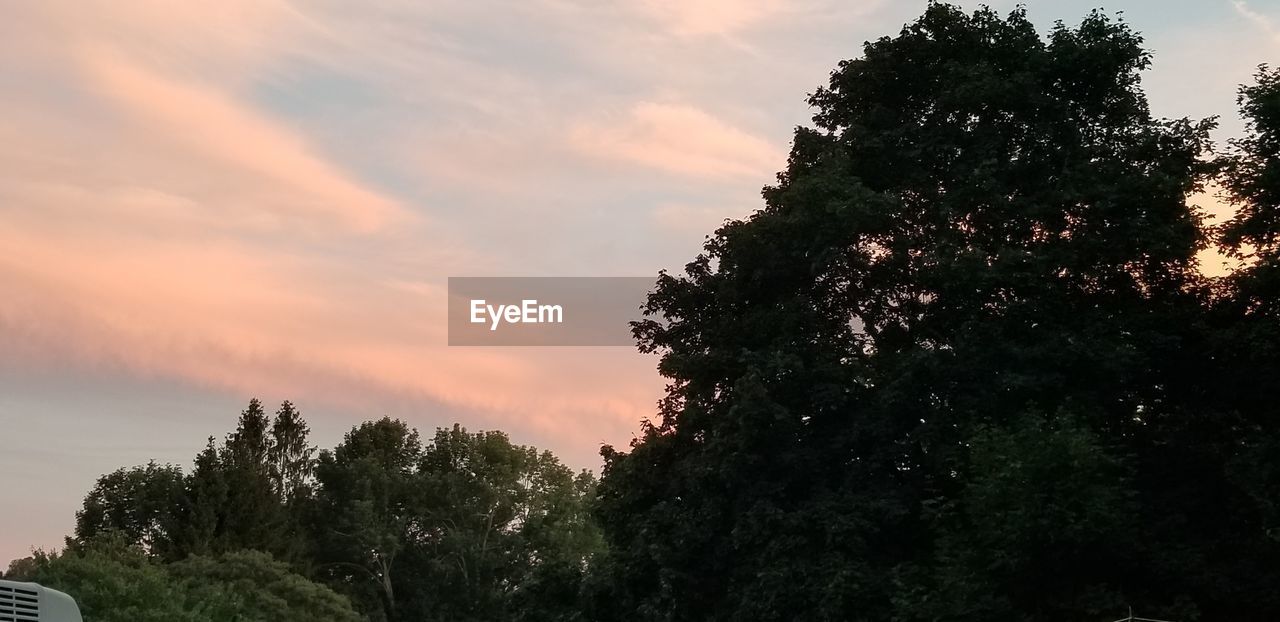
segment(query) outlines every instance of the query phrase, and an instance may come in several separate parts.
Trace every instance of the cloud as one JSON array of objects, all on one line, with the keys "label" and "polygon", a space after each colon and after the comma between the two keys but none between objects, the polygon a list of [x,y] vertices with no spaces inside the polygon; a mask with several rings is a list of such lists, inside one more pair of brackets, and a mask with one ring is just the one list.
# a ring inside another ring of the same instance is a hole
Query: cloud
[{"label": "cloud", "polygon": [[751,178],[764,179],[785,163],[785,152],[767,141],[731,125],[700,109],[688,105],[647,102],[636,103],[622,115],[577,124],[570,132],[570,141],[577,149],[591,157],[627,162],[686,176],[709,178]]},{"label": "cloud", "polygon": [[42,56],[44,60],[84,46],[107,47],[133,59],[145,59],[151,68],[172,72],[186,72],[225,84],[244,83],[287,60],[304,55],[323,40],[325,26],[299,12],[290,2],[283,0],[226,0],[215,3],[175,3],[158,0],[132,0],[125,2],[110,0],[86,0],[74,2],[53,1],[17,6],[15,20],[28,25],[24,30],[39,36],[26,36],[18,32],[23,47]]},{"label": "cloud", "polygon": [[1280,43],[1280,28],[1267,16],[1252,9],[1247,3],[1242,0],[1231,0],[1231,4],[1238,13],[1256,25],[1274,40]]},{"label": "cloud", "polygon": [[777,0],[644,0],[639,5],[650,17],[660,20],[675,34],[684,36],[729,35],[757,26],[780,13],[785,7],[784,3]]},{"label": "cloud", "polygon": [[630,430],[657,396],[658,382],[642,372],[653,364],[633,352],[521,351],[446,347],[443,312],[434,289],[371,281],[313,259],[233,240],[158,239],[123,231],[24,223],[0,225],[0,243],[8,250],[0,260],[0,339],[5,360],[29,370],[79,368],[189,383],[246,396],[268,391],[360,412],[377,412],[399,403],[467,413],[472,424],[571,442],[571,449],[589,451],[600,440],[615,440]]},{"label": "cloud", "polygon": [[[494,427],[544,440],[588,465],[598,443],[625,441],[662,391],[653,360],[626,349],[488,350],[445,347],[443,277],[537,266],[567,273],[640,266],[646,271],[686,257],[662,255],[636,233],[649,230],[648,203],[619,196],[618,188],[652,186],[655,195],[740,184],[753,191],[785,162],[785,150],[737,124],[767,116],[743,106],[712,108],[717,101],[743,101],[742,92],[709,85],[704,107],[662,101],[659,95],[716,75],[736,81],[725,45],[673,76],[671,62],[698,52],[696,39],[762,31],[781,10],[779,3],[667,2],[547,12],[540,1],[515,11],[517,26],[494,29],[486,6],[393,2],[370,7],[236,0],[206,6],[90,0],[21,5],[0,43],[0,112],[9,122],[0,126],[0,248],[0,365],[191,384],[242,396],[268,390],[357,412],[444,411],[475,427]],[[712,220],[713,210],[670,208],[656,217],[660,227]],[[643,101],[595,119],[577,116],[583,108],[600,109],[624,86]],[[615,167],[620,174],[583,180],[584,156]],[[652,169],[678,178],[651,184]]]},{"label": "cloud", "polygon": [[[264,108],[253,90],[291,58],[348,63],[315,43],[341,24],[319,14],[300,21],[289,6],[274,2],[265,14],[253,4],[231,4],[211,14],[155,4],[142,11],[133,4],[117,17],[103,5],[87,5],[83,13],[61,4],[23,9],[57,37],[0,40],[8,59],[0,59],[0,79],[30,75],[29,89],[6,88],[0,134],[0,249],[0,367],[67,377],[71,370],[100,377],[116,375],[198,386],[243,396],[269,391],[362,414],[414,413],[422,425],[444,424],[433,411],[477,427],[505,429],[529,442],[541,439],[587,466],[598,442],[624,439],[661,392],[650,361],[628,350],[594,354],[449,348],[445,345],[443,277],[486,269],[488,259],[434,224],[440,208],[362,182],[312,129]],[[390,54],[384,49],[369,57],[380,68]],[[381,78],[399,84],[402,74]]]},{"label": "cloud", "polygon": [[256,204],[262,208],[278,210],[281,217],[320,217],[361,232],[373,231],[406,215],[397,204],[349,180],[343,172],[312,154],[303,139],[214,88],[167,79],[104,51],[85,53],[85,67],[97,88],[152,136],[162,137],[185,149],[184,157],[211,161],[214,170],[233,168],[238,184],[246,176],[261,187],[270,188],[273,195]]}]

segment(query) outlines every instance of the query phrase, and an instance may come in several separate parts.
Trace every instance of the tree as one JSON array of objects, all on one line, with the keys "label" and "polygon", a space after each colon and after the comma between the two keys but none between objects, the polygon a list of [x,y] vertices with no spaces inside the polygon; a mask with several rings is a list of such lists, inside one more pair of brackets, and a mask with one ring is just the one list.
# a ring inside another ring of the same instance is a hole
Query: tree
[{"label": "tree", "polygon": [[273,490],[283,508],[280,530],[283,536],[274,551],[280,558],[296,562],[304,560],[307,556],[306,550],[310,545],[302,535],[304,527],[303,514],[310,499],[316,449],[308,443],[309,428],[299,412],[290,401],[284,401],[276,413],[271,429],[271,440],[268,456]]},{"label": "tree", "polygon": [[[987,8],[970,13],[932,2],[922,17],[894,36],[870,42],[811,97],[815,127],[797,129],[788,163],[757,214],[719,229],[681,277],[662,273],[635,331],[641,351],[658,353],[669,393],[627,454],[607,447],[597,510],[609,547],[605,595],[619,620],[851,620],[1084,619],[1124,602],[1144,611],[1176,611],[1186,619],[1267,619],[1280,613],[1280,604],[1263,585],[1280,577],[1276,543],[1260,528],[1261,496],[1238,478],[1238,457],[1270,414],[1260,401],[1215,401],[1214,379],[1243,373],[1224,356],[1221,326],[1238,327],[1239,315],[1216,303],[1223,287],[1198,273],[1195,253],[1214,241],[1188,199],[1214,169],[1205,158],[1210,121],[1153,119],[1138,78],[1151,61],[1139,35],[1099,12],[1040,37],[1021,8],[1004,17]],[[1056,503],[1010,506],[1008,496],[1058,490]],[[1044,535],[1050,545],[1005,538],[1005,528]],[[1246,376],[1276,386],[1274,367]],[[1001,472],[1006,458],[1022,466]],[[1055,574],[1039,568],[1051,556]]]},{"label": "tree", "polygon": [[[378,613],[385,620],[396,620],[397,598],[396,591],[398,562],[402,553],[415,537],[418,494],[415,484],[415,470],[421,455],[421,444],[418,434],[401,421],[384,418],[375,422],[366,422],[351,430],[333,451],[321,451],[315,474],[319,485],[311,517],[316,549],[316,572],[332,583],[347,586],[354,600],[363,604],[362,611]],[[381,605],[370,607],[370,601]]]},{"label": "tree", "polygon": [[507,435],[496,431],[470,433],[456,424],[450,429],[439,429],[424,450],[418,469],[423,495],[418,544],[407,552],[406,565],[417,580],[401,591],[407,593],[406,606],[420,620],[569,620],[579,607],[579,589],[587,564],[599,547],[599,537],[584,504],[595,483],[588,472],[575,474],[549,453],[511,443]]},{"label": "tree", "polygon": [[211,620],[236,620],[270,622],[358,622],[364,619],[355,612],[348,599],[291,571],[287,564],[273,559],[269,554],[255,551],[240,551],[213,558],[194,556],[167,567],[168,572],[182,583],[189,596]]},{"label": "tree", "polygon": [[[1091,431],[1066,414],[1050,418],[1030,413],[1007,428],[986,427],[975,432],[969,451],[971,476],[956,496],[925,503],[923,513],[936,534],[935,564],[913,577],[904,565],[898,610],[915,612],[921,620],[983,619],[1013,619],[1032,611],[1041,619],[1061,619],[1086,611],[1091,618],[1105,619],[1129,604],[1120,588],[1125,583],[1126,549],[1112,544],[1140,539],[1142,521],[1127,465]],[[1182,620],[1195,612],[1173,608],[1143,609],[1143,614]]]},{"label": "tree", "polygon": [[1232,483],[1253,505],[1248,513],[1236,511],[1239,534],[1225,544],[1213,541],[1201,542],[1202,548],[1240,559],[1240,568],[1230,580],[1244,587],[1237,598],[1255,598],[1253,591],[1262,591],[1261,582],[1274,580],[1272,573],[1257,568],[1275,557],[1259,561],[1259,551],[1273,551],[1280,538],[1280,453],[1280,421],[1276,417],[1274,387],[1280,386],[1280,143],[1280,71],[1263,66],[1258,69],[1254,83],[1239,88],[1238,103],[1247,128],[1244,136],[1229,141],[1227,153],[1217,162],[1224,168],[1220,180],[1226,198],[1235,209],[1235,214],[1215,230],[1221,249],[1241,262],[1239,268],[1219,281],[1208,358],[1218,363],[1209,369],[1212,390],[1199,395],[1204,409],[1220,414],[1216,426],[1238,430],[1242,440],[1226,448],[1233,457],[1225,468]]},{"label": "tree", "polygon": [[220,467],[227,483],[227,497],[220,516],[221,532],[221,551],[248,549],[267,551],[279,551],[283,515],[280,499],[274,488],[271,459],[272,445],[270,433],[271,423],[258,399],[252,399],[247,409],[242,412],[236,429],[228,436],[220,454]]},{"label": "tree", "polygon": [[172,465],[159,465],[153,461],[144,466],[122,469],[100,477],[85,499],[81,510],[76,513],[75,541],[85,543],[102,537],[121,538],[155,555],[162,556],[170,554],[175,547],[174,534],[178,512],[184,500],[184,477],[180,468]]},{"label": "tree", "polygon": [[66,592],[75,598],[87,622],[315,622],[357,622],[362,619],[353,611],[347,599],[296,574],[263,552],[240,552],[213,558],[194,556],[176,564],[162,565],[146,552],[118,539],[101,539],[83,547],[58,553],[37,552],[34,557],[14,563],[8,575],[15,580],[32,581]]},{"label": "tree", "polygon": [[1262,264],[1280,259],[1280,70],[1273,70],[1263,66],[1257,71],[1255,84],[1240,88],[1238,99],[1242,115],[1247,120],[1247,135],[1230,141],[1231,152],[1222,163],[1225,167],[1223,185],[1236,212],[1218,231],[1222,245],[1241,258],[1255,259]]},{"label": "tree", "polygon": [[219,538],[223,530],[222,520],[229,492],[229,484],[222,468],[221,459],[213,437],[208,437],[205,449],[195,457],[193,471],[185,481],[186,497],[178,522],[176,539],[180,553],[169,558],[172,562],[191,554],[207,554],[221,547]]},{"label": "tree", "polygon": [[282,501],[286,503],[306,493],[314,467],[315,448],[308,443],[309,428],[298,410],[288,401],[284,401],[276,413],[271,429],[271,442],[268,452],[274,489]]},{"label": "tree", "polygon": [[[1218,162],[1223,167],[1222,184],[1226,198],[1236,210],[1234,215],[1215,230],[1222,249],[1243,263],[1242,267],[1224,279],[1219,327],[1228,328],[1220,354],[1246,357],[1247,361],[1239,367],[1244,374],[1221,378],[1224,390],[1217,396],[1228,399],[1252,397],[1263,402],[1241,405],[1253,411],[1271,401],[1271,396],[1253,389],[1280,373],[1280,352],[1268,345],[1280,342],[1280,186],[1280,71],[1259,68],[1255,83],[1241,88],[1238,101],[1247,125],[1246,136],[1229,141],[1229,153]],[[1244,317],[1239,326],[1230,327],[1231,320]]]},{"label": "tree", "polygon": [[192,554],[206,555],[248,549],[267,551],[290,561],[300,560],[305,543],[300,540],[298,515],[309,489],[314,450],[307,442],[308,428],[300,413],[286,400],[272,422],[257,399],[253,399],[241,414],[235,430],[220,445],[210,436],[204,450],[195,457],[192,472],[185,476],[178,467],[153,463],[104,475],[87,496],[77,516],[76,542],[84,543],[106,533],[116,533],[163,561],[178,561]]},{"label": "tree", "polygon": [[[92,601],[106,603],[114,590],[140,603],[154,593],[168,602],[157,611],[190,613],[189,620],[350,619],[351,605],[374,620],[519,620],[532,622],[578,620],[583,580],[603,544],[587,507],[596,483],[590,472],[574,473],[548,452],[513,444],[501,431],[470,433],[458,426],[438,430],[425,449],[417,432],[401,421],[385,418],[353,427],[340,445],[313,460],[307,425],[291,402],[284,402],[272,420],[257,400],[252,400],[222,444],[210,437],[186,477],[179,468],[155,463],[102,476],[78,514],[77,537],[65,552],[14,563],[12,575],[60,577],[54,571],[72,567],[82,574],[64,583],[80,590],[103,592]],[[136,575],[137,586],[108,584],[105,574]],[[328,588],[311,584],[306,577],[325,582]]]},{"label": "tree", "polygon": [[584,575],[601,542],[586,505],[595,483],[589,472],[575,474],[549,453],[514,444],[501,432],[468,432],[459,426],[438,430],[424,448],[417,433],[401,422],[385,418],[353,428],[335,450],[321,452],[316,471],[317,486],[312,518],[316,573],[349,594],[372,619],[429,621],[502,620],[574,620],[579,606],[579,594]]},{"label": "tree", "polygon": [[210,618],[194,611],[181,584],[170,576],[142,550],[118,539],[114,541],[99,540],[77,550],[58,553],[39,552],[19,565],[16,561],[7,577],[14,580],[37,582],[44,586],[62,591],[74,597],[85,620],[89,622],[211,622]]},{"label": "tree", "polygon": [[169,560],[179,560],[190,554],[215,554],[248,549],[269,552],[289,561],[298,559],[304,546],[298,531],[296,502],[307,493],[313,449],[307,443],[308,428],[300,413],[287,401],[282,404],[274,421],[268,417],[258,399],[252,399],[240,416],[235,430],[227,436],[220,447],[211,437],[205,449],[195,458],[193,471],[186,480],[186,498],[181,521],[183,544],[181,553]]}]

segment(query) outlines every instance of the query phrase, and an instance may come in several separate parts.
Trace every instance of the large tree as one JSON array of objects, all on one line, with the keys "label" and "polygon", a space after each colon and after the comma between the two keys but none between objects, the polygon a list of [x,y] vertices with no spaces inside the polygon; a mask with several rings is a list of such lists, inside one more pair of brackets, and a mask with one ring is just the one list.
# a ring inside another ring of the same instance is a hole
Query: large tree
[{"label": "large tree", "polygon": [[258,399],[253,399],[241,414],[236,429],[228,435],[225,444],[219,454],[220,460],[218,466],[227,483],[226,496],[219,519],[220,529],[218,551],[231,551],[243,549],[274,550],[279,543],[283,518],[282,507],[274,483],[271,455],[273,445],[270,433],[271,421]]},{"label": "large tree", "polygon": [[[1187,202],[1213,168],[1205,158],[1212,121],[1160,120],[1152,117],[1138,79],[1151,60],[1137,33],[1099,12],[1040,36],[1021,8],[1005,16],[932,2],[922,17],[894,36],[867,43],[860,58],[843,62],[812,98],[815,126],[797,129],[787,167],[764,193],[765,207],[750,218],[722,226],[681,276],[662,274],[635,332],[642,350],[662,354],[658,370],[671,381],[659,414],[626,454],[606,447],[599,514],[611,550],[604,595],[621,620],[886,620],[1090,619],[1126,611],[1193,619],[1266,619],[1280,614],[1280,602],[1266,585],[1280,579],[1280,551],[1258,518],[1265,505],[1255,486],[1235,475],[1238,456],[1272,434],[1264,400],[1215,402],[1213,380],[1234,374],[1216,330],[1238,316],[1216,311],[1222,287],[1199,274],[1195,253],[1213,242],[1198,210]],[[1274,368],[1254,380],[1277,384]]]}]

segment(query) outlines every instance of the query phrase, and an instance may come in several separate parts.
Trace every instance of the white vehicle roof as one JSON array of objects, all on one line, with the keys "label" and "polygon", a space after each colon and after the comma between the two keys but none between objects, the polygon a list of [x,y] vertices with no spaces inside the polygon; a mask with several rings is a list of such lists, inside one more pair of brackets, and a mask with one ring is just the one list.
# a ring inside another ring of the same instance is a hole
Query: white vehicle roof
[{"label": "white vehicle roof", "polygon": [[44,587],[37,584],[0,580],[0,622],[83,622],[77,605],[71,597],[59,591]]}]

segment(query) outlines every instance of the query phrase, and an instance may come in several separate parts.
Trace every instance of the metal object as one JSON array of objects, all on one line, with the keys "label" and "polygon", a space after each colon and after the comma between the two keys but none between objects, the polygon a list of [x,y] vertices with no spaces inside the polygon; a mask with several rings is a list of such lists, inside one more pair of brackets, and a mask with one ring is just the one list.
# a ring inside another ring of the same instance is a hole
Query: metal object
[{"label": "metal object", "polygon": [[83,622],[78,606],[70,596],[59,591],[44,587],[37,584],[0,580],[0,622]]}]

